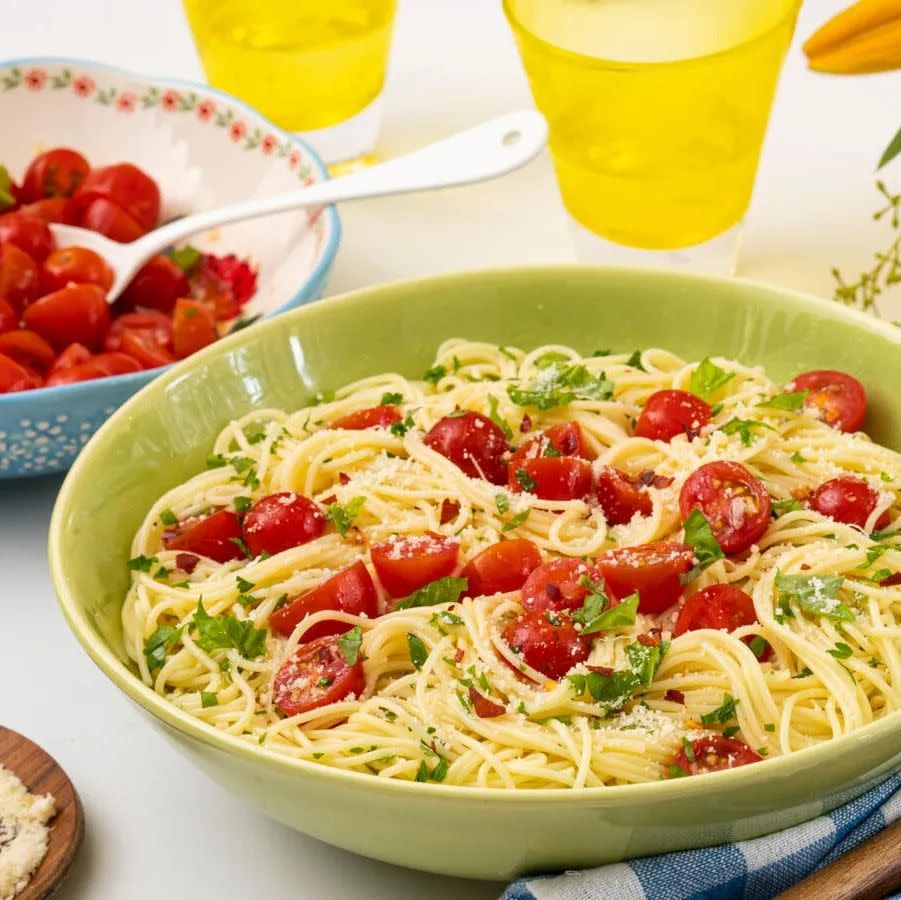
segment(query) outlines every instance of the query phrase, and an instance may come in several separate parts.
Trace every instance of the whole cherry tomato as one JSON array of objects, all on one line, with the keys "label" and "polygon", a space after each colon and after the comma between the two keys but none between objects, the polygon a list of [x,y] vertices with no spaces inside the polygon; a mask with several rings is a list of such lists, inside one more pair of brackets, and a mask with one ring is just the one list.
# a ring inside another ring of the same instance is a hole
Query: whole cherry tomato
[{"label": "whole cherry tomato", "polygon": [[173,348],[177,358],[182,359],[214,342],[218,336],[214,314],[207,305],[201,302],[182,298],[176,301],[173,316]]},{"label": "whole cherry tomato", "polygon": [[65,287],[70,283],[95,284],[105,292],[112,286],[114,276],[113,271],[106,261],[98,254],[90,249],[72,246],[55,250],[43,261],[41,279],[44,291],[51,292]]},{"label": "whole cherry tomato", "polygon": [[150,259],[135,275],[117,302],[117,307],[123,310],[146,311],[159,311],[170,315],[178,299],[188,297],[190,292],[188,280],[181,268],[167,256],[159,255]]},{"label": "whole cherry tomato", "polygon": [[55,148],[35,156],[27,168],[20,193],[22,203],[33,203],[49,198],[59,197],[66,198],[71,197],[90,171],[90,166],[87,160],[77,151],[67,148]]},{"label": "whole cherry tomato", "polygon": [[647,400],[638,418],[634,431],[635,436],[668,442],[678,435],[685,434],[691,439],[711,420],[711,408],[705,401],[686,391],[673,389],[656,391]]},{"label": "whole cherry tomato", "polygon": [[35,262],[40,263],[45,257],[51,253],[55,245],[53,237],[46,223],[35,217],[20,212],[0,214],[0,245],[13,244],[30,256]]}]

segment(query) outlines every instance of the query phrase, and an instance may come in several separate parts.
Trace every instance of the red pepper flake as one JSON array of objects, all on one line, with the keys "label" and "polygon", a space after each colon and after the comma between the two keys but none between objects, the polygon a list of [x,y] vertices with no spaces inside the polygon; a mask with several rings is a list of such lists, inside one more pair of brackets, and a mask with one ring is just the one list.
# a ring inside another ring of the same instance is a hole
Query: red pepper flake
[{"label": "red pepper flake", "polygon": [[900,572],[889,575],[880,582],[880,585],[884,587],[889,586],[894,586],[901,585],[901,572]]},{"label": "red pepper flake", "polygon": [[532,419],[528,414],[524,414],[519,425],[519,429],[520,433],[527,433],[531,430],[532,426]]},{"label": "red pepper flake", "polygon": [[463,647],[458,647],[454,656],[454,662],[458,663],[462,662],[465,656],[465,651]]},{"label": "red pepper flake", "polygon": [[188,574],[191,574],[195,569],[200,560],[200,557],[191,553],[177,553],[175,561],[177,567]]},{"label": "red pepper flake", "polygon": [[483,718],[493,718],[506,714],[506,708],[503,706],[494,702],[487,698],[474,688],[470,686],[469,691],[469,698],[478,717]]},{"label": "red pepper flake", "polygon": [[656,647],[660,645],[660,637],[651,633],[643,634],[645,633],[637,635],[637,641],[645,646]]},{"label": "red pepper flake", "polygon": [[803,570],[808,570],[812,567],[809,564],[803,563],[800,568]]},{"label": "red pepper flake", "polygon": [[665,694],[663,699],[684,705],[685,703],[685,697],[683,692],[673,689],[668,689]]},{"label": "red pepper flake", "polygon": [[448,499],[442,501],[440,520],[441,524],[446,524],[456,519],[460,509],[460,505],[458,502]]},{"label": "red pepper flake", "polygon": [[339,484],[344,485],[348,484],[350,480],[350,476],[343,472],[340,472],[338,475]]},{"label": "red pepper flake", "polygon": [[669,487],[675,480],[671,477],[657,474],[653,469],[645,469],[640,472],[638,476],[638,480],[640,484],[646,487],[652,486],[659,489]]},{"label": "red pepper flake", "polygon": [[605,666],[592,666],[590,665],[585,667],[591,672],[597,673],[607,677],[613,676],[615,669]]}]

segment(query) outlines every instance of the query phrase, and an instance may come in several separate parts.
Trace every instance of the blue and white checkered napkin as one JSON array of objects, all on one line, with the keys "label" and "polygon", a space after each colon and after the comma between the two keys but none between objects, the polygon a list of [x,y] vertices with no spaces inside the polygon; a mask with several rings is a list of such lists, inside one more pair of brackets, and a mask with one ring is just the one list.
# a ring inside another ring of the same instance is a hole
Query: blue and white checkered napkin
[{"label": "blue and white checkered napkin", "polygon": [[577,872],[521,879],[508,887],[501,900],[734,900],[767,900],[834,860],[901,817],[901,774],[896,774],[862,796],[826,815],[766,837],[708,848],[676,852]]}]

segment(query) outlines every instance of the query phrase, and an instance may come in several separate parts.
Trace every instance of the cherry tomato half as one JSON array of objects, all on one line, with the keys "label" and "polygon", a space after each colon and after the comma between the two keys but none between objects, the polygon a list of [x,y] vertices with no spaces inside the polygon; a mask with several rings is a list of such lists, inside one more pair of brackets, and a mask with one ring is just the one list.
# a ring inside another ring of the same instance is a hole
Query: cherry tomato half
[{"label": "cherry tomato half", "polygon": [[574,457],[590,460],[593,456],[587,447],[581,427],[575,421],[553,425],[540,434],[531,438],[518,447],[511,457],[508,468],[512,472],[521,467],[526,460],[557,456]]},{"label": "cherry tomato half", "polygon": [[76,212],[71,200],[61,196],[47,198],[22,206],[19,211],[23,214],[36,218],[48,225],[51,223],[76,224],[77,220]]},{"label": "cherry tomato half", "polygon": [[264,552],[272,555],[306,543],[319,537],[325,529],[326,519],[317,504],[305,496],[292,492],[279,492],[267,496],[255,503],[246,514],[243,525],[244,539],[253,556],[258,556]]},{"label": "cherry tomato half", "polygon": [[100,349],[110,323],[110,314],[104,291],[93,284],[72,284],[57,291],[44,295],[26,308],[23,317],[26,326],[39,334],[58,350],[62,350],[71,343],[78,342],[92,349]]},{"label": "cherry tomato half", "polygon": [[581,607],[590,589],[579,582],[584,579],[594,582],[603,580],[599,570],[579,559],[567,558],[555,558],[544,563],[533,570],[522,586],[521,603],[528,610],[551,610],[555,611],[576,609]]},{"label": "cherry tomato half", "polygon": [[141,329],[126,329],[121,332],[121,351],[135,359],[143,369],[152,369],[167,365],[176,361],[175,356],[167,349],[155,340],[152,333]]},{"label": "cherry tomato half", "polygon": [[648,544],[632,547],[624,547],[604,552],[596,559],[595,564],[612,591],[618,597],[623,598],[637,591],[639,595],[639,612],[647,614],[659,614],[673,605],[681,597],[682,587],[678,577],[691,569],[695,562],[694,551],[688,545],[672,542],[653,542]]},{"label": "cherry tomato half", "polygon": [[19,314],[7,300],[0,296],[0,334],[18,328],[19,322]]},{"label": "cherry tomato half", "polygon": [[115,203],[102,197],[98,197],[88,204],[78,215],[77,224],[84,227],[102,234],[112,240],[122,243],[132,242],[147,232],[122,209]]},{"label": "cherry tomato half", "polygon": [[120,163],[91,170],[82,181],[75,194],[76,201],[82,209],[97,199],[104,199],[118,205],[145,233],[158,225],[160,209],[160,192],[156,182],[136,166],[130,163]]},{"label": "cherry tomato half", "polygon": [[111,351],[117,351],[122,349],[122,335],[126,330],[143,332],[148,335],[157,346],[171,350],[173,330],[171,318],[159,312],[143,312],[141,313],[123,313],[116,316],[113,320],[104,342],[104,349]]},{"label": "cherry tomato half", "polygon": [[26,367],[7,356],[0,354],[0,394],[29,390],[41,386],[40,378]]},{"label": "cherry tomato half", "polygon": [[150,259],[135,275],[125,288],[116,305],[123,310],[136,311],[157,311],[171,315],[177,299],[189,296],[190,290],[188,280],[181,268],[167,256],[159,255]]},{"label": "cherry tomato half", "polygon": [[389,427],[403,418],[397,406],[384,404],[374,407],[355,411],[337,419],[327,427],[331,429],[362,430],[373,427]]},{"label": "cherry tomato half", "polygon": [[731,584],[719,583],[704,588],[691,595],[680,610],[673,632],[674,637],[693,630],[706,629],[723,630],[731,632],[740,627],[756,623],[757,618],[752,599],[747,593]]},{"label": "cherry tomato half", "polygon": [[55,148],[38,155],[32,160],[27,168],[20,193],[20,198],[23,203],[32,203],[48,198],[59,197],[66,198],[72,195],[90,171],[90,166],[87,160],[77,151],[67,148]]},{"label": "cherry tomato half", "polygon": [[512,492],[521,492],[525,489],[541,499],[556,501],[566,501],[584,498],[591,486],[591,465],[586,460],[575,457],[560,457],[529,459],[523,462],[521,468],[509,470],[508,487]]},{"label": "cherry tomato half", "polygon": [[549,678],[558,680],[564,677],[574,666],[588,658],[591,641],[581,637],[569,619],[552,611],[532,610],[524,613],[510,622],[502,632],[502,639],[526,664]]},{"label": "cherry tomato half", "polygon": [[816,370],[796,376],[786,389],[792,391],[807,391],[804,407],[830,426],[844,432],[856,432],[862,427],[866,412],[867,404],[866,392],[863,386],[856,378],[843,372],[831,370]]},{"label": "cherry tomato half", "polygon": [[[295,599],[271,615],[268,622],[276,632],[289,637],[299,623],[309,615],[326,610],[335,610],[372,619],[378,616],[378,595],[372,579],[366,567],[361,561],[357,561],[307,593]],[[309,628],[302,636],[301,642],[306,643],[326,635],[339,634],[348,631],[347,623],[337,621],[324,621]]]},{"label": "cherry tomato half", "polygon": [[210,308],[206,305],[198,301],[181,298],[176,301],[173,314],[173,348],[176,356],[181,360],[215,341],[218,336],[215,318]]},{"label": "cherry tomato half", "polygon": [[46,380],[46,386],[55,386],[97,379],[116,375],[127,374],[140,371],[141,367],[139,363],[131,357],[119,352],[108,352],[92,356],[86,361],[60,368],[54,367]]},{"label": "cherry tomato half", "polygon": [[64,288],[70,283],[85,283],[97,285],[105,292],[109,290],[113,282],[113,270],[101,256],[90,249],[79,247],[67,247],[53,251],[43,262],[41,276],[42,286],[46,293]]},{"label": "cherry tomato half", "polygon": [[735,554],[747,549],[764,534],[770,522],[770,497],[763,484],[740,463],[728,461],[717,461],[699,466],[682,485],[679,502],[683,522],[696,507],[707,518],[714,536],[725,554]]},{"label": "cherry tomato half", "polygon": [[681,749],[675,759],[675,765],[689,775],[704,774],[733,768],[760,761],[762,757],[741,741],[719,735],[710,735],[692,741],[692,760],[685,748]]},{"label": "cherry tomato half", "polygon": [[32,258],[23,250],[14,244],[8,243],[0,247],[0,296],[20,312],[33,300],[40,296],[41,292],[40,270]]},{"label": "cherry tomato half", "polygon": [[30,256],[34,261],[38,263],[51,253],[55,245],[53,237],[46,223],[35,217],[19,212],[0,215],[0,245],[13,244]]},{"label": "cherry tomato half", "polygon": [[46,372],[53,364],[56,354],[52,346],[39,335],[25,328],[0,334],[0,352],[31,369],[41,372]]},{"label": "cherry tomato half", "polygon": [[242,534],[241,526],[237,516],[232,510],[221,509],[208,516],[179,523],[172,532],[163,532],[163,543],[167,549],[191,553],[206,557],[221,563],[246,557],[240,545]]},{"label": "cherry tomato half", "polygon": [[711,420],[711,408],[705,401],[686,391],[673,389],[668,389],[655,392],[649,397],[638,418],[634,431],[635,436],[668,442],[678,435],[685,434],[691,439]]},{"label": "cherry tomato half", "polygon": [[456,567],[460,546],[458,540],[428,531],[425,535],[390,539],[372,546],[370,551],[373,564],[382,586],[392,598],[404,597],[428,583],[450,575]]},{"label": "cherry tomato half", "polygon": [[78,343],[72,343],[60,354],[53,363],[50,370],[51,374],[86,362],[90,360],[92,356],[91,352],[85,347]]},{"label": "cherry tomato half", "polygon": [[609,525],[620,525],[629,523],[635,515],[648,516],[652,511],[652,503],[648,491],[626,473],[612,466],[605,466],[598,473],[595,488],[595,497],[604,514],[606,520]]},{"label": "cherry tomato half", "polygon": [[541,565],[541,557],[538,547],[529,540],[515,539],[499,542],[488,547],[467,562],[461,573],[461,577],[468,579],[467,596],[485,596],[519,590],[532,572]]},{"label": "cherry tomato half", "polygon": [[351,694],[360,695],[365,687],[365,676],[361,658],[353,665],[348,664],[339,646],[339,635],[329,635],[300,646],[294,655],[284,662],[275,675],[272,692],[274,704],[284,716],[292,716],[339,701]]},{"label": "cherry tomato half", "polygon": [[[864,528],[869,517],[879,501],[878,493],[863,480],[850,475],[842,475],[820,485],[812,494],[809,501],[810,508],[821,514],[839,522]],[[890,522],[887,510],[875,523],[876,530],[883,528]]]},{"label": "cherry tomato half", "polygon": [[470,411],[445,417],[438,421],[424,437],[424,443],[432,449],[447,458],[471,478],[483,478],[494,484],[502,484],[507,478],[507,468],[501,459],[507,448],[506,437],[501,429],[489,417]]}]

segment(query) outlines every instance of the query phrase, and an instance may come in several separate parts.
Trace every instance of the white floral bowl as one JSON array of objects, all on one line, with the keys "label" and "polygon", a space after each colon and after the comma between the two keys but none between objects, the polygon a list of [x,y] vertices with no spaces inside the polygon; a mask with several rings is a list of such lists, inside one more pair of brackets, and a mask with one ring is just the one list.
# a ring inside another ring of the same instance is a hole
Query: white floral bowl
[{"label": "white floral bowl", "polygon": [[[328,178],[323,163],[301,139],[277,128],[243,102],[210,87],[185,82],[146,77],[104,65],[75,59],[35,58],[0,63],[0,121],[13,124],[5,132],[0,161],[19,178],[34,155],[53,146],[69,146],[83,153],[94,166],[129,160],[147,171],[161,186],[164,219],[245,199],[297,189],[298,180],[307,183]],[[163,370],[155,370],[0,396],[0,480],[66,470],[88,438],[120,404]],[[250,257],[259,268],[257,292],[245,309],[246,315],[272,316],[321,296],[341,238],[336,209],[328,209],[291,213],[239,223],[191,238],[191,244],[207,251]]]}]

